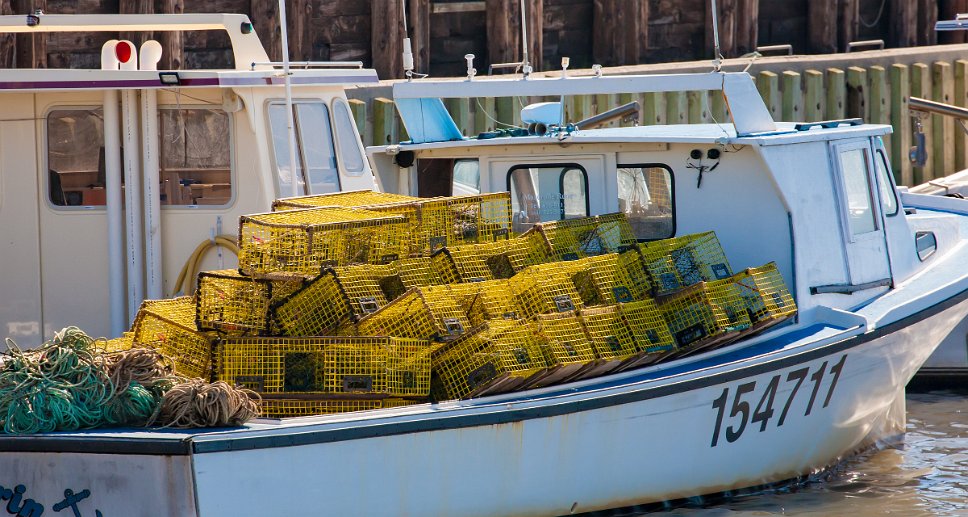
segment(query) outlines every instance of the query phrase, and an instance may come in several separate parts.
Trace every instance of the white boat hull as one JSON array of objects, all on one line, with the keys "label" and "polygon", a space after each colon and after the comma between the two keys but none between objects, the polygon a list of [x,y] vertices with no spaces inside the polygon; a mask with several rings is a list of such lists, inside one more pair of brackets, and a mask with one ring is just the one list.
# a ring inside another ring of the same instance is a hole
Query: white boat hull
[{"label": "white boat hull", "polygon": [[[239,516],[244,515],[555,515],[620,507],[712,493],[789,479],[814,471],[874,442],[899,436],[904,426],[904,386],[939,341],[968,314],[967,291],[943,303],[875,331],[814,325],[758,344],[710,354],[686,368],[673,365],[537,392],[455,403],[404,408],[361,420],[343,416],[217,433],[166,436],[110,436],[71,444],[68,438],[52,446],[79,453],[84,444],[117,454],[71,454],[69,463],[50,461],[50,453],[0,452],[0,485],[9,489],[22,483],[27,497],[49,506],[64,499],[64,489],[89,490],[91,495],[79,504],[81,515],[161,515]],[[6,439],[5,449],[40,450],[40,442]],[[767,416],[771,391],[773,413]]]}]

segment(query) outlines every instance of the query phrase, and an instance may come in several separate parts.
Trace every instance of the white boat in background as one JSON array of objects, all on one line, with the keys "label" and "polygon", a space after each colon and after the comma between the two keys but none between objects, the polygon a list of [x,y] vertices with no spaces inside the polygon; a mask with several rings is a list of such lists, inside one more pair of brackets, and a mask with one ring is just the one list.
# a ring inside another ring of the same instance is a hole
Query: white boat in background
[{"label": "white boat in background", "polygon": [[[968,208],[944,198],[896,191],[881,140],[892,128],[851,120],[804,124],[774,123],[748,74],[717,72],[685,75],[407,82],[396,85],[395,96],[413,142],[368,149],[369,164],[343,155],[354,128],[335,122],[342,189],[373,177],[384,190],[415,195],[510,191],[518,230],[541,221],[625,211],[644,240],[715,230],[735,270],[775,261],[800,309],[795,319],[725,347],[643,368],[556,386],[458,401],[281,420],[259,420],[239,428],[208,430],[105,430],[0,437],[0,498],[9,501],[8,513],[37,516],[70,508],[78,515],[447,515],[564,515],[707,494],[796,478],[829,466],[860,449],[895,439],[904,432],[904,386],[934,349],[968,314]],[[578,130],[536,108],[545,134],[467,139],[459,134],[440,97],[555,96],[700,90],[724,95],[733,120],[723,123]],[[185,251],[206,236],[213,219],[262,208],[275,194],[287,194],[273,157],[272,111],[279,71],[256,64],[255,70],[176,73],[181,85],[206,84],[209,103],[229,107],[236,183],[256,186],[232,191],[235,202],[215,213],[201,207],[162,211],[162,232],[185,228]],[[85,231],[108,232],[104,210],[63,207],[46,202],[47,189],[35,187],[13,201],[5,187],[0,210],[17,200],[62,242]],[[295,70],[292,82],[310,98],[325,98],[335,114],[344,96],[336,84],[370,79],[368,70]],[[167,93],[162,71],[47,71],[44,81],[104,81]],[[44,126],[32,118],[53,109],[45,92],[31,92],[33,103],[12,103],[32,119],[14,123],[22,148],[40,150]],[[221,15],[208,22],[228,31],[236,43],[255,36],[238,31],[248,20]],[[164,30],[162,23],[107,17],[90,25]],[[101,94],[79,92],[63,103],[96,108]],[[43,264],[53,249],[44,236],[29,260]],[[1,71],[26,83],[39,84],[41,71]],[[39,168],[35,163],[22,183],[36,185]],[[29,272],[1,282],[39,282]],[[259,61],[236,50],[236,64]],[[84,230],[69,218],[92,215]],[[74,273],[88,266],[76,260],[68,262]],[[0,18],[0,26],[13,31],[14,21]],[[307,166],[313,191],[318,171]]]}]

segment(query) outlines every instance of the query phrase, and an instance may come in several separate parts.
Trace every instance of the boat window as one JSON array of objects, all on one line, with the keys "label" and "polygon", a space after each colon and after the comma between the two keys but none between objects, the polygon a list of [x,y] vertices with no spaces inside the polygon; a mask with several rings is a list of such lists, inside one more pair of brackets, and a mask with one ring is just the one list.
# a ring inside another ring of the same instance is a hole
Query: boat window
[{"label": "boat window", "polygon": [[672,173],[668,166],[660,164],[646,164],[624,165],[619,164],[617,171],[619,211],[626,215],[638,240],[653,240],[667,238],[674,236],[673,184]]},{"label": "boat window", "polygon": [[103,122],[102,109],[68,109],[51,111],[47,117],[47,183],[50,202],[56,206],[102,206],[106,204],[105,188],[105,177],[103,169]]},{"label": "boat window", "polygon": [[589,214],[588,199],[587,172],[578,164],[543,164],[541,165],[521,165],[511,168],[508,174],[508,189],[511,195],[514,231],[518,233],[525,231],[538,222],[584,217]]},{"label": "boat window", "polygon": [[481,193],[480,188],[480,174],[479,161],[475,159],[461,159],[455,161],[453,172],[453,195],[476,195]]},{"label": "boat window", "polygon": [[187,108],[161,107],[159,111],[160,155],[160,191],[162,205],[190,206],[195,205],[228,205],[232,198],[231,151],[231,138],[230,117],[225,111],[215,108]]},{"label": "boat window", "polygon": [[357,135],[354,130],[355,122],[346,101],[342,99],[336,99],[333,105],[335,123],[339,153],[339,157],[347,174],[357,176],[364,172],[364,162]]},{"label": "boat window", "polygon": [[848,224],[852,235],[858,235],[873,232],[877,230],[873,207],[869,177],[867,155],[866,149],[852,149],[839,152],[840,163],[843,174],[848,213]]},{"label": "boat window", "polygon": [[[338,192],[340,188],[334,147],[327,105],[321,101],[299,101],[293,104],[296,140],[296,176],[298,194],[305,194],[308,182],[308,194],[318,194]],[[289,162],[288,126],[285,103],[271,103],[269,107],[269,118],[276,169],[276,181],[279,194],[287,196],[291,194],[292,168]]]},{"label": "boat window", "polygon": [[899,211],[899,206],[895,190],[889,172],[890,168],[883,150],[877,150],[877,159],[875,159],[875,167],[878,182],[882,208],[885,216],[895,216]]}]

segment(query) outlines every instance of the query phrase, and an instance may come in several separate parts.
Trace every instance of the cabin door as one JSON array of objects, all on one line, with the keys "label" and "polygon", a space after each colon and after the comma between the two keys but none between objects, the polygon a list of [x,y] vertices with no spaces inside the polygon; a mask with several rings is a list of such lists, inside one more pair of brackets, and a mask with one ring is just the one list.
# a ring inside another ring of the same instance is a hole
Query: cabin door
[{"label": "cabin door", "polygon": [[850,283],[853,288],[868,288],[891,285],[891,272],[882,215],[875,187],[873,152],[869,138],[833,144],[831,149],[836,177],[835,183],[839,195],[842,218],[842,226],[845,244]]}]

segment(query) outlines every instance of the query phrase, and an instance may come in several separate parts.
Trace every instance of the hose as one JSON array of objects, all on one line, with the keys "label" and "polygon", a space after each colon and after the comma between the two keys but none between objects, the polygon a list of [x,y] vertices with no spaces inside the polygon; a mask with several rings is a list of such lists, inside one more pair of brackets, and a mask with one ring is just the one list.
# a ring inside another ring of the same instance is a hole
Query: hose
[{"label": "hose", "polygon": [[170,296],[174,297],[180,295],[190,295],[194,292],[196,276],[198,275],[201,262],[208,250],[214,247],[221,246],[229,250],[237,256],[239,253],[239,247],[234,236],[222,234],[217,236],[213,239],[209,239],[202,242],[196,247],[182,268],[175,282],[173,291]]}]

